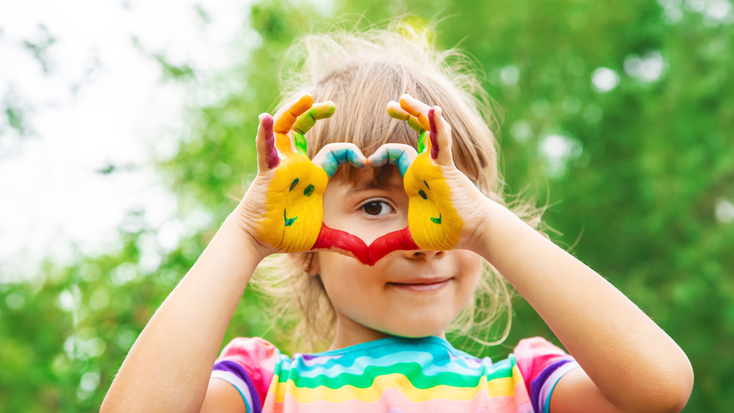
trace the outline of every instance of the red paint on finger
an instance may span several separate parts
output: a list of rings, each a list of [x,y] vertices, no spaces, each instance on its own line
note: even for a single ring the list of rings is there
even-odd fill
[[[388,254],[394,251],[401,250],[419,250],[420,248],[415,243],[411,235],[408,227],[401,230],[389,233],[380,237],[371,243],[369,247],[369,265],[371,266]]]
[[[323,223],[318,237],[312,249],[317,250],[334,250],[352,256],[357,259],[365,265],[369,265],[369,250],[366,244],[359,238],[344,231],[330,228]]]
[[[275,145],[275,137],[273,131],[273,126],[274,122],[272,117],[266,114],[261,121],[261,127],[264,128],[266,137],[264,142],[265,144],[265,158],[267,165],[269,169],[273,169],[279,165],[280,161]]]
[[[435,108],[433,107],[428,110],[428,116],[430,128],[431,152],[431,158],[435,160],[438,156],[439,152],[439,149],[437,137],[437,130],[435,120]]]

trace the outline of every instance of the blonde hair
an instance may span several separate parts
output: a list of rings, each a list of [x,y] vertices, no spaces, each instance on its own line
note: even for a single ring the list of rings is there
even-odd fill
[[[507,205],[503,191],[504,185],[498,166],[498,143],[491,128],[497,130],[499,122],[491,110],[489,96],[481,86],[475,64],[467,55],[454,49],[438,53],[430,39],[431,27],[419,30],[403,21],[394,21],[385,29],[372,28],[362,32],[339,29],[323,34],[308,34],[292,44],[286,57],[287,64],[281,73],[282,99],[279,106],[305,92],[311,93],[316,102],[332,100],[338,109],[332,118],[318,122],[307,134],[308,154],[311,158],[326,144],[337,142],[353,142],[368,156],[385,143],[402,143],[417,146],[418,134],[405,123],[390,118],[384,110],[387,102],[407,93],[427,104],[442,107],[444,116],[452,128],[453,158],[456,165],[486,196],[503,205]],[[293,345],[307,345],[314,351],[328,345],[335,331],[335,313],[319,276],[309,276],[303,268],[305,254],[284,254],[265,260],[250,283],[270,301],[274,327],[281,332],[288,332]],[[481,345],[499,344],[507,337],[511,322],[511,295],[504,279],[487,262],[475,292],[475,297],[450,326],[446,333],[468,338]],[[540,213],[530,204],[516,200],[511,207],[514,213],[536,229],[540,223]],[[500,331],[498,340],[490,341],[479,337],[494,330],[503,313],[507,313],[507,323]],[[390,175],[390,167],[376,169],[374,180],[383,184]],[[354,183],[357,171],[351,167],[341,167],[338,174]]]

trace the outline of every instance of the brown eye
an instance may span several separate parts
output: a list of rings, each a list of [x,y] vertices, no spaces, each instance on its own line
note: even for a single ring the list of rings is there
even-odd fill
[[[382,201],[371,201],[366,203],[361,207],[368,215],[377,216],[385,215],[393,212],[393,208],[386,202]]]

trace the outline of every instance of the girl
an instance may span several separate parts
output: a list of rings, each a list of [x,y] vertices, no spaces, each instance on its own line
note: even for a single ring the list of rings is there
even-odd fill
[[[404,24],[390,30],[308,36],[291,49],[302,57],[299,71],[286,86],[287,101],[275,115],[262,114],[256,139],[259,173],[241,202],[225,222],[197,262],[156,312],[128,354],[103,403],[102,411],[276,412],[676,412],[685,407],[694,377],[686,355],[661,329],[611,284],[533,229],[538,219],[520,209],[517,215],[506,208],[497,167],[496,142],[485,120],[486,97],[475,78],[453,69],[422,35]],[[539,337],[521,341],[509,359],[496,363],[455,350],[445,339],[447,329],[469,331],[481,312],[493,272],[483,270],[485,262],[502,274],[541,315],[569,351],[570,356]],[[329,351],[288,357],[262,338],[233,339],[215,361],[229,322],[255,268],[271,253],[285,252],[274,271],[264,272],[260,284],[285,300],[280,304],[301,310],[300,323],[294,335],[314,345],[329,340]]]

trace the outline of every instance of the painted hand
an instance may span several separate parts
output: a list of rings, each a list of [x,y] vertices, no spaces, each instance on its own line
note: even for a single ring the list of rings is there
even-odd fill
[[[484,203],[488,200],[471,181],[454,166],[451,150],[451,128],[441,115],[441,108],[430,107],[408,95],[403,95],[399,103],[392,101],[388,103],[387,110],[391,117],[407,121],[420,135],[417,151],[408,145],[394,144],[384,145],[367,159],[372,166],[379,166],[387,163],[396,165],[404,178],[404,187],[409,198],[408,228],[380,237],[370,245],[370,262],[374,262],[392,251],[417,249],[432,250],[449,250],[455,248],[469,248],[475,233],[484,221]]]
[[[314,105],[312,96],[305,94],[301,98],[286,105],[272,118],[267,114],[261,115],[257,138],[258,174],[240,205],[240,210],[249,232],[256,241],[267,248],[269,253],[308,251],[314,249],[331,249],[353,256],[363,262],[367,262],[367,246],[358,238],[342,231],[330,229],[323,224],[323,195],[329,180],[340,164],[349,163],[357,167],[363,167],[367,162],[360,150],[352,144],[342,143],[327,145],[315,156],[313,163],[306,155],[307,147],[304,135],[318,119],[329,118],[336,110],[332,101]]]

